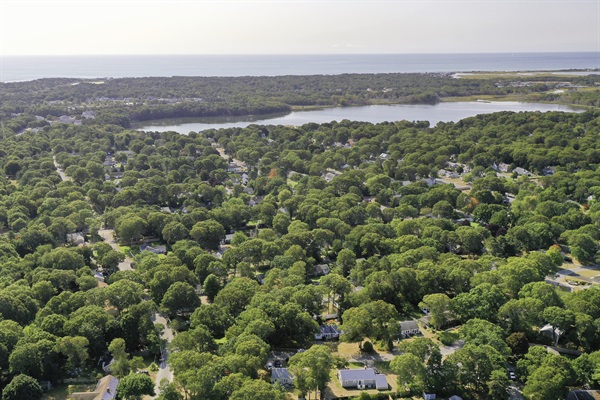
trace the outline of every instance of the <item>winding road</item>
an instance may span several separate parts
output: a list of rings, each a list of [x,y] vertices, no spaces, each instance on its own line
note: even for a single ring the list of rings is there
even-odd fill
[[[165,340],[165,348],[162,350],[161,359],[155,382],[155,395],[153,399],[157,397],[160,391],[159,389],[160,383],[163,379],[167,379],[169,382],[173,382],[173,374],[167,362],[168,358],[168,347],[174,336],[172,329],[168,325],[168,321],[156,311],[151,318],[154,323],[162,324],[164,328],[160,338]],[[115,250],[120,251],[115,240],[115,233],[113,229],[102,229],[97,232],[103,239],[107,243]],[[133,258],[126,256],[125,260],[118,264],[118,269],[121,271],[129,271],[133,270],[132,266]],[[55,156],[53,156],[53,161],[57,171],[62,181],[69,181],[72,179],[66,175],[61,167],[57,162]]]

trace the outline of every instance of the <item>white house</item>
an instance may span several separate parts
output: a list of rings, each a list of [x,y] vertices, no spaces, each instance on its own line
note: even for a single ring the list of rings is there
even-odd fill
[[[379,390],[388,390],[388,383],[384,374],[377,374],[373,368],[367,368],[363,369],[354,369],[338,370],[338,378],[343,388],[359,388],[357,389],[375,388]]]
[[[271,373],[271,383],[273,384],[277,382],[285,386],[292,386],[293,384],[293,378],[291,374],[289,372],[287,368],[272,368]]]
[[[400,333],[402,338],[404,338],[415,335],[420,333],[420,331],[418,325],[416,321],[410,320],[412,321],[404,321],[400,322]]]

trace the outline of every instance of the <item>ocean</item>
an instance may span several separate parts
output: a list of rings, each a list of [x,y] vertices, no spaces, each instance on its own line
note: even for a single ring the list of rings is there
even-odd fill
[[[388,54],[340,55],[164,55],[128,56],[0,56],[0,82],[7,82],[59,77],[72,78],[110,78],[164,76],[269,76],[292,75],[328,75],[348,73],[426,73],[488,71],[539,71],[577,69],[600,69],[600,52],[573,52],[569,53],[500,53],[478,54]]]

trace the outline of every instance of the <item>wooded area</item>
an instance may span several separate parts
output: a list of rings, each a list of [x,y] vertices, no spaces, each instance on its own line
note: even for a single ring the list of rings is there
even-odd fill
[[[423,87],[442,87],[431,96],[487,93],[509,89],[441,76],[423,75],[414,91],[409,84],[415,76],[390,74],[328,77],[115,79],[100,85],[55,79],[2,85],[2,118],[0,156],[0,300],[0,381],[4,400],[42,396],[38,381],[56,381],[69,377],[105,375],[102,366],[112,360],[110,372],[119,378],[122,397],[150,392],[146,380],[129,374],[164,356],[163,328],[153,320],[157,312],[169,318],[175,337],[168,343],[173,381],[161,387],[159,399],[283,399],[293,391],[270,381],[268,364],[275,349],[301,350],[285,362],[294,379],[296,394],[315,397],[331,390],[337,369],[354,365],[326,343],[314,344],[321,325],[339,324],[342,342],[372,342],[377,350],[395,355],[384,367],[394,379],[396,399],[432,392],[443,398],[458,394],[466,399],[508,399],[511,366],[527,399],[563,399],[570,388],[600,388],[600,167],[600,112],[496,113],[430,127],[428,123],[400,121],[377,124],[347,121],[289,127],[252,125],[247,128],[210,130],[186,135],[128,130],[129,119],[155,118],[153,106],[98,106],[82,124],[41,121],[36,115],[63,115],[67,99],[71,116],[84,113],[91,98],[148,96],[197,98],[200,92],[222,99],[228,113],[239,95],[245,112],[268,103],[281,108],[302,104],[359,104],[379,99],[401,101],[423,94]],[[403,340],[399,322],[416,320],[426,336]],[[550,354],[545,346],[575,350],[579,357]],[[465,342],[451,354],[441,354],[441,345]],[[208,96],[192,104],[213,109],[217,103]],[[115,233],[118,246],[102,240],[102,230]],[[166,104],[155,107],[160,116],[170,115]],[[366,85],[378,91],[354,93]],[[133,269],[121,268],[127,256]]]

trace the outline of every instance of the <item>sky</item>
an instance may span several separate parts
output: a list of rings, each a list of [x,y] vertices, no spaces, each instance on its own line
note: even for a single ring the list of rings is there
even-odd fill
[[[411,0],[366,0],[348,1],[322,0],[222,0],[218,1],[190,0],[69,0],[0,0],[0,55],[205,54],[343,54],[535,52],[600,51],[600,0]]]

